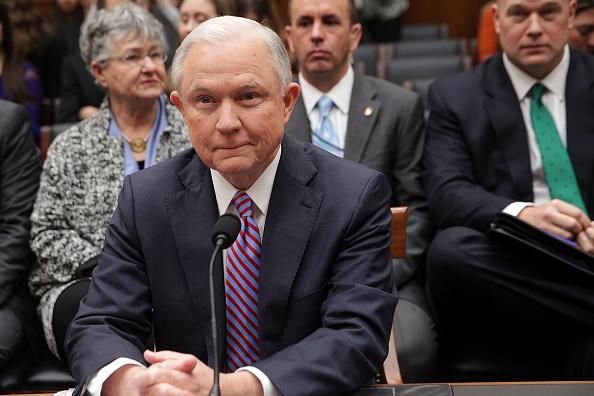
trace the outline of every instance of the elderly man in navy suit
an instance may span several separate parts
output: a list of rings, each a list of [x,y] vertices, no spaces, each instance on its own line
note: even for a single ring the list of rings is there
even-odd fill
[[[404,382],[429,382],[437,380],[434,376],[437,350],[436,334],[424,293],[425,256],[433,234],[433,227],[429,219],[426,198],[421,182],[421,157],[425,133],[425,121],[422,103],[418,95],[387,81],[357,73],[350,62],[350,55],[357,47],[361,38],[361,28],[352,0],[290,0],[289,5],[290,25],[284,29],[290,49],[298,60],[300,73],[298,77],[301,93],[285,131],[288,136],[299,142],[312,142],[343,158],[363,164],[384,173],[388,177],[392,190],[391,206],[408,206],[410,211],[407,226],[407,258],[394,260],[395,280],[400,299],[394,321],[399,363]],[[334,142],[321,135],[328,132],[327,124],[332,126]],[[328,114],[325,118],[323,109],[327,109]]]
[[[336,157],[312,145],[295,143],[283,133],[299,94],[299,86],[291,82],[290,61],[281,39],[271,30],[253,21],[235,17],[218,17],[205,22],[183,41],[172,64],[175,90],[170,97],[186,119],[194,148],[160,165],[127,177],[107,233],[99,264],[94,272],[90,290],[69,330],[66,343],[71,371],[80,384],[76,392],[107,395],[164,394],[208,394],[213,384],[213,352],[210,315],[208,271],[212,252],[211,231],[219,216],[230,211],[242,215],[242,229],[237,240],[219,260],[214,276],[217,313],[221,395],[337,395],[369,383],[380,369],[387,353],[392,318],[397,301],[391,264],[390,187],[384,174]],[[142,351],[153,322],[156,351]]]
[[[571,240],[586,252],[594,252],[594,227],[589,217],[594,213],[594,74],[594,59],[591,55],[569,48],[567,41],[576,6],[575,0],[498,0],[492,9],[503,52],[489,59],[470,71],[436,81],[430,89],[430,112],[424,158],[425,171],[424,178],[431,213],[442,230],[431,245],[428,257],[428,287],[441,325],[443,345],[455,349],[456,341],[468,344],[474,340],[495,348],[499,345],[509,346],[513,339],[521,346],[542,339],[556,347],[569,348],[592,335],[594,328],[594,278],[529,249],[496,239],[485,233],[497,212],[505,212],[560,237]],[[572,353],[573,361],[567,374],[571,379],[593,379],[592,360],[589,369],[582,372],[581,356]]]

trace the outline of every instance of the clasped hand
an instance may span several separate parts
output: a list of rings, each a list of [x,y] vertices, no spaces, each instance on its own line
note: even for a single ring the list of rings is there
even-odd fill
[[[152,352],[148,350],[144,352],[144,357],[151,366],[147,367],[132,365],[126,365],[118,369],[104,382],[101,394],[103,396],[114,396],[119,395],[126,396],[165,395],[188,396],[209,395],[213,384],[213,370],[198,359],[192,355],[169,351]],[[262,389],[260,382],[254,375],[246,371],[236,373],[220,375],[221,395],[261,395]]]
[[[582,250],[590,253],[594,253],[594,222],[589,219],[587,215],[575,206],[557,199],[554,199],[540,206],[529,206],[525,208],[519,213],[518,217],[523,220],[537,227],[569,240],[575,241]]]

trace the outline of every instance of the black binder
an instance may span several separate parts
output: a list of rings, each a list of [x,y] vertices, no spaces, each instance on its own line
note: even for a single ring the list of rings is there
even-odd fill
[[[591,275],[594,275],[594,255],[588,253],[580,249],[569,241],[531,225],[515,216],[500,212],[494,218],[488,231],[489,234],[495,237],[502,237],[515,241],[552,257],[559,261],[579,269]]]

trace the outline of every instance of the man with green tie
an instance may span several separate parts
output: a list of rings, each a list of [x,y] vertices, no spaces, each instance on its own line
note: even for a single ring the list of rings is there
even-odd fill
[[[430,89],[430,115],[424,154],[424,179],[431,213],[441,231],[430,246],[427,263],[429,294],[440,323],[440,339],[446,351],[455,349],[458,342],[481,342],[492,347],[518,342],[531,342],[539,335],[567,351],[594,331],[594,278],[521,246],[495,239],[486,233],[495,215],[500,212],[508,213],[546,231],[571,241],[585,251],[594,253],[594,226],[589,216],[594,214],[594,93],[594,58],[568,47],[567,42],[576,7],[576,0],[498,0],[491,10],[503,51],[470,71],[436,81]],[[569,354],[573,360],[567,363],[569,379],[593,379],[592,359]]]

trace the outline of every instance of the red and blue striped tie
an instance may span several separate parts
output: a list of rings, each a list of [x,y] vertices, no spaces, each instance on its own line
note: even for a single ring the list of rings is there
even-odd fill
[[[252,212],[251,206],[252,202],[250,198],[245,192],[239,191],[235,195],[232,201],[237,209],[241,219],[241,230],[236,240],[228,250],[227,259],[226,294],[227,341],[228,372],[233,372],[260,359],[258,339],[258,286],[261,242],[258,227]]]

